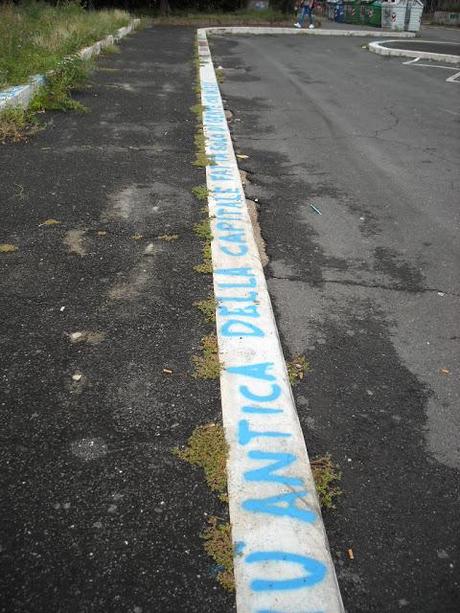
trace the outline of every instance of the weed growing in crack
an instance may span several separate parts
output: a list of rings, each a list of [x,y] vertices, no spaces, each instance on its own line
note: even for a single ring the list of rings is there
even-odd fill
[[[30,110],[33,112],[48,110],[74,110],[82,112],[88,111],[86,107],[71,97],[71,90],[84,84],[94,64],[90,61],[84,60],[76,56],[65,58],[54,71],[47,76],[45,85],[38,90],[30,105]]]
[[[227,499],[227,480],[226,465],[228,450],[223,427],[219,424],[212,423],[196,427],[189,438],[184,449],[174,448],[174,454],[179,458],[203,469],[205,476],[206,482],[210,489],[218,494],[220,499],[226,501]]]
[[[207,189],[206,185],[199,185],[201,186],[196,186],[192,188],[192,192],[195,197],[200,201],[204,201],[203,202],[207,201],[209,193],[208,189]]]
[[[209,241],[204,244],[202,251],[202,262],[199,264],[194,266],[193,269],[196,272],[204,274],[212,274],[213,270],[212,261],[212,257],[211,244]]]
[[[28,137],[33,135],[41,129],[41,128],[33,112],[17,107],[8,107],[0,111],[0,144],[8,141],[18,143],[16,142],[26,141]]]
[[[341,480],[341,474],[337,467],[333,462],[330,454],[326,454],[311,461],[311,467],[321,507],[327,509],[335,509],[334,499],[342,494],[342,490],[335,484]]]
[[[294,357],[289,361],[287,363],[288,377],[291,385],[295,385],[296,383],[304,378],[305,373],[310,372],[311,369],[309,361],[306,359],[304,355],[299,355]]]
[[[219,360],[217,337],[215,333],[211,333],[202,338],[201,345],[202,355],[196,355],[192,356],[192,361],[194,365],[194,371],[192,374],[193,378],[210,380],[219,378],[223,365]]]
[[[219,522],[217,517],[212,516],[207,520],[209,524],[201,536],[205,542],[204,547],[209,556],[213,558],[220,570],[217,574],[217,579],[221,586],[228,591],[235,591],[233,556],[234,558],[231,528],[230,522]]]
[[[198,301],[196,301],[192,304],[196,307],[201,311],[205,318],[208,323],[215,323],[216,319],[216,311],[218,304],[215,299],[213,293],[205,299]]]
[[[162,235],[158,236],[158,239],[166,242],[170,242],[175,241],[179,239],[179,235],[175,234],[170,234],[172,235],[164,234],[166,235]]]
[[[209,217],[194,225],[194,232],[197,236],[203,240],[208,241],[212,241],[213,237],[211,230]]]

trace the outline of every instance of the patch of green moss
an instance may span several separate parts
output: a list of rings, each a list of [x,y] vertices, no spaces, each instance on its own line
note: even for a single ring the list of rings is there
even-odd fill
[[[228,450],[223,427],[219,424],[212,423],[196,427],[190,436],[184,449],[174,449],[174,453],[179,458],[203,469],[207,484],[211,490],[219,494],[220,499],[226,500],[227,494],[227,480],[226,465]]]
[[[234,557],[233,548],[231,526],[229,522],[221,523],[217,517],[212,516],[208,520],[208,525],[202,535],[204,541],[204,547],[209,556],[211,556],[218,566],[220,570],[218,571],[217,578],[222,587],[228,591],[235,591],[233,558]]]
[[[223,365],[219,360],[217,338],[214,333],[211,333],[202,338],[201,345],[202,355],[196,355],[192,356],[192,361],[194,365],[194,371],[192,375],[194,378],[211,380],[219,378]]]
[[[311,461],[311,467],[321,507],[328,509],[335,509],[334,499],[343,493],[337,485],[341,478],[341,474],[337,466],[333,462],[330,454],[326,454]]]
[[[199,264],[193,267],[194,271],[204,274],[212,274],[213,271],[212,260],[211,244],[208,240],[204,245],[202,251],[202,262]]]
[[[225,80],[224,72],[222,68],[217,68],[215,71],[217,82],[220,84],[222,84]]]
[[[211,241],[213,238],[211,230],[209,217],[194,225],[194,232],[197,236],[203,240],[207,241]]]
[[[206,186],[207,185],[199,185],[201,186],[196,186],[192,188],[192,192],[195,197],[200,201],[207,201],[208,196],[209,192]]]
[[[217,302],[212,294],[207,298],[199,301],[195,301],[193,304],[202,312],[207,322],[211,323],[215,323],[216,319]]]

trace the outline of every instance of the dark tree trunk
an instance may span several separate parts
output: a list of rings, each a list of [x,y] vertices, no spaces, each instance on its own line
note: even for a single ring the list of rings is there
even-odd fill
[[[165,15],[170,14],[171,10],[169,2],[169,0],[160,0],[160,13],[161,15]]]

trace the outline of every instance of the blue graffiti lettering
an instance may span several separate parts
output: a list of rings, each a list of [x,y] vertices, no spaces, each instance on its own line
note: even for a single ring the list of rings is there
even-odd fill
[[[313,523],[317,518],[317,514],[308,509],[297,507],[295,503],[298,498],[302,499],[308,493],[305,491],[294,492],[286,493],[270,497],[259,499],[248,499],[241,504],[244,510],[256,513],[262,513],[277,516],[286,516],[307,523]]]
[[[246,420],[240,420],[238,426],[238,440],[239,444],[243,445],[247,445],[253,438],[263,437],[280,438],[288,438],[292,436],[291,433],[280,432],[276,431],[259,431],[251,430],[249,422]]]
[[[230,320],[226,322],[221,326],[220,330],[220,334],[223,336],[232,337],[236,336],[245,337],[263,337],[265,334],[263,330],[257,326],[251,323],[240,320]]]
[[[256,414],[277,414],[285,412],[281,409],[277,408],[267,408],[252,406],[243,406],[241,410],[245,413]]]
[[[261,395],[251,392],[247,386],[240,386],[239,390],[243,397],[256,402],[271,402],[279,398],[281,394],[281,387],[276,384],[272,384],[272,392],[266,395]]]
[[[249,451],[247,455],[250,459],[261,460],[266,460],[273,461],[273,463],[260,468],[245,472],[244,476],[247,481],[255,481],[280,483],[284,485],[303,486],[303,481],[300,477],[296,477],[274,474],[275,471],[288,467],[298,459],[294,454],[253,450],[255,451]]]
[[[241,366],[226,367],[226,371],[230,373],[258,379],[263,380],[272,381],[277,380],[275,376],[267,372],[269,369],[273,368],[274,364],[273,362],[264,362],[260,363],[252,364]]]
[[[274,580],[256,579],[251,582],[250,586],[255,592],[270,591],[281,591],[299,589],[313,586],[323,581],[327,571],[327,567],[321,562],[310,557],[300,555],[287,552],[277,551],[268,551],[264,552],[255,552],[250,554],[245,558],[245,562],[249,564],[263,562],[285,562],[298,564],[304,568],[308,574],[302,577],[283,580]]]
[[[220,251],[229,256],[235,257],[239,257],[243,256],[247,254],[249,250],[249,247],[245,244],[238,244],[240,245],[235,245],[231,247],[223,246],[219,246],[220,250]],[[237,250],[235,251],[231,250],[233,249]]]
[[[220,314],[225,317],[230,316],[242,316],[246,317],[259,318],[260,314],[258,311],[258,306],[254,305],[250,305],[240,308],[230,309],[224,306],[219,307]]]
[[[216,297],[216,301],[219,302],[255,302],[257,299],[258,293],[254,291],[250,291],[246,296],[241,297],[237,296],[229,297]]]

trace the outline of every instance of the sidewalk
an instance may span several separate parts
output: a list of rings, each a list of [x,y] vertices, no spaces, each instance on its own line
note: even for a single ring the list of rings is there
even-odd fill
[[[1,459],[4,467],[6,510],[2,515],[3,586],[0,611],[196,612],[233,610],[235,599],[216,584],[212,560],[204,553],[200,536],[209,514],[225,517],[226,509],[205,486],[201,474],[174,456],[171,449],[184,443],[196,426],[221,419],[218,382],[192,379],[191,356],[199,351],[200,339],[211,330],[192,303],[210,293],[212,277],[195,273],[192,266],[200,262],[202,245],[193,232],[193,225],[202,219],[201,205],[191,194],[192,187],[205,183],[204,170],[193,167],[195,119],[189,109],[196,102],[192,87],[195,28],[149,28],[122,41],[120,54],[99,59],[90,88],[77,96],[89,109],[89,114],[47,114],[47,128],[26,143],[0,147],[2,243],[17,244],[18,252],[0,255],[2,421]],[[159,239],[176,235],[178,240]]]

